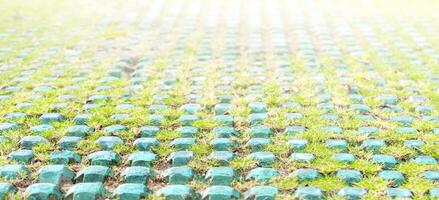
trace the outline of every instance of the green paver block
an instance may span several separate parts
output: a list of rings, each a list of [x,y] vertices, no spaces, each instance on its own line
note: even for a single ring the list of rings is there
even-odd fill
[[[315,156],[313,154],[309,153],[292,153],[291,156],[292,159],[297,162],[306,163],[306,162],[308,163],[312,162],[315,158]]]
[[[311,181],[321,177],[321,175],[317,170],[313,169],[298,169],[292,173],[297,177],[299,181]]]
[[[401,172],[392,170],[383,170],[377,175],[381,178],[385,180],[391,181],[392,182],[396,185],[398,186],[402,185],[405,181],[404,175]]]
[[[382,106],[382,110],[395,112],[399,113],[403,111],[404,110],[401,106],[397,105],[384,105],[386,106]]]
[[[215,121],[222,125],[227,126],[233,127],[234,125],[234,120],[233,116],[229,115],[216,115],[214,118]]]
[[[196,115],[182,115],[177,119],[180,121],[181,125],[186,126],[191,126],[193,122],[197,121],[198,119],[199,121],[199,117]]]
[[[78,163],[82,160],[81,159],[80,155],[76,153],[71,151],[66,150],[64,151],[55,151],[50,154],[50,162],[53,164],[64,164],[64,165],[72,163]]]
[[[194,114],[200,110],[201,109],[201,105],[200,104],[196,104],[190,103],[189,104],[185,104],[181,106],[181,110],[182,110],[186,113],[190,114]]]
[[[371,135],[376,133],[380,130],[376,127],[366,126],[364,127],[360,127],[358,130],[359,133],[365,135]]]
[[[107,177],[109,176],[113,176],[114,174],[114,172],[109,168],[105,166],[101,166],[95,165],[97,166],[90,166],[84,169],[77,173],[75,180],[77,182],[104,182]]]
[[[30,128],[30,131],[37,133],[43,133],[49,131],[49,130],[53,130],[55,128],[52,126],[47,124],[44,124],[40,125],[34,126]]]
[[[360,115],[356,115],[355,114],[354,119],[356,119],[364,121],[369,121],[374,120],[374,117],[370,115],[358,114]]]
[[[101,198],[105,196],[106,192],[106,191],[102,183],[95,182],[93,183],[78,183],[69,189],[65,195],[65,199],[78,200],[96,200]]]
[[[8,158],[13,160],[18,161],[18,163],[22,164],[26,164],[30,163],[30,162],[34,156],[33,152],[32,150],[28,150],[24,149],[25,150],[18,150],[11,152],[8,156]]]
[[[37,92],[47,92],[55,88],[51,87],[52,86],[46,86],[42,85],[44,86],[38,86],[33,88],[32,91]]]
[[[14,113],[9,113],[5,115],[5,119],[13,120],[20,119],[24,119],[27,115],[27,114],[19,112],[12,112]],[[15,124],[13,123],[1,123],[0,126],[0,132],[4,131],[1,124]],[[18,128],[20,127],[15,127]],[[6,125],[5,127],[7,127]]]
[[[344,152],[345,151],[347,150],[348,146],[348,144],[346,140],[340,139],[330,139],[325,142],[326,146],[330,148],[337,149]]]
[[[388,104],[392,105],[398,103],[398,101],[399,101],[397,97],[393,95],[380,95],[375,98],[376,99],[380,101],[385,104]]]
[[[350,185],[352,185],[360,181],[363,177],[362,173],[359,171],[355,170],[343,169],[339,169],[341,170],[337,170],[337,172],[336,176],[342,180],[346,183]]]
[[[60,122],[64,120],[64,117],[59,113],[46,113],[44,114],[40,117],[40,120],[43,125],[44,124],[49,124],[55,122]]]
[[[247,142],[246,146],[250,146],[253,152],[263,151],[266,147],[267,145],[271,144],[271,140],[267,138],[252,138]]]
[[[321,110],[330,111],[334,110],[335,109],[335,105],[332,103],[321,103],[317,105],[317,108]]]
[[[155,137],[157,133],[160,129],[159,127],[153,126],[142,126],[140,129],[140,133],[141,137]]]
[[[67,150],[71,150],[75,149],[78,143],[78,142],[82,140],[82,137],[70,136],[63,136],[58,142],[59,146],[63,149]]]
[[[233,95],[229,95],[225,94],[226,95],[220,95],[218,98],[221,104],[222,103],[230,103],[232,101],[233,97]]]
[[[212,132],[215,133],[216,137],[221,138],[228,138],[234,136],[239,136],[239,134],[233,127],[219,126],[221,127],[217,127],[213,128]]]
[[[162,78],[161,81],[165,84],[170,84],[174,83],[178,81],[177,78],[173,77],[165,77],[167,78]]]
[[[299,103],[295,102],[284,102],[283,104],[282,102],[282,107],[289,108],[298,108],[302,107]]]
[[[18,190],[15,186],[10,183],[0,183],[0,199],[7,199],[12,198],[12,197]]]
[[[31,149],[35,146],[44,143],[48,143],[49,141],[45,138],[41,136],[25,136],[20,140],[20,144],[23,149]]]
[[[410,127],[400,127],[396,129],[396,132],[400,134],[414,134],[418,133],[418,130],[414,128]]]
[[[58,185],[64,181],[71,181],[73,180],[75,176],[74,172],[67,167],[63,165],[47,165],[40,168],[39,173],[39,182],[42,183],[50,183]]]
[[[287,113],[283,116],[289,120],[294,120],[303,118],[303,114],[299,113]]]
[[[343,131],[343,129],[341,127],[337,126],[325,126],[324,128],[323,126],[323,131],[329,133],[337,134],[341,134]]]
[[[163,172],[163,176],[168,178],[168,180],[169,184],[176,185],[184,184],[188,184],[191,179],[193,178],[194,174],[193,170],[189,167],[185,166],[181,166],[179,167],[173,167],[169,168]]]
[[[274,200],[276,195],[278,194],[278,190],[276,187],[270,186],[255,186],[251,188],[243,195],[245,200]]]
[[[126,183],[117,187],[114,193],[114,196],[121,200],[139,200],[147,196],[148,192],[148,190],[145,185],[141,184],[131,183]]]
[[[97,151],[99,152],[95,152],[87,156],[87,160],[91,161],[91,165],[98,165],[105,166],[116,165],[120,162],[121,158],[120,157],[116,152],[110,151]]]
[[[364,104],[352,104],[350,107],[351,110],[361,113],[367,113],[371,111],[370,107]]]
[[[424,144],[425,146],[425,142],[421,140],[407,140],[404,142],[404,146],[409,148],[419,150]]]
[[[414,120],[413,117],[407,116],[392,116],[390,120],[394,122],[397,122],[405,126],[409,126],[413,121]]]
[[[272,133],[273,132],[271,128],[266,126],[260,125],[249,128],[251,129],[250,130],[251,136],[253,138],[269,138]]]
[[[221,104],[216,104],[214,108],[215,110],[215,115],[222,115],[227,114],[230,109],[231,109],[232,105],[227,103],[219,103]]]
[[[226,167],[212,167],[212,168],[208,170],[206,174],[205,179],[210,179],[211,185],[230,185],[231,182],[236,178],[237,178],[237,173],[232,169],[234,168]]]
[[[0,133],[1,133],[13,130],[19,129],[21,127],[18,124],[5,122],[6,123],[0,123]]]
[[[121,78],[123,73],[124,72],[120,69],[114,68],[116,69],[111,69],[107,71],[110,76],[115,76],[113,77]]]
[[[308,186],[310,187],[306,187],[300,186],[302,187],[298,187],[294,195],[295,195],[296,198],[307,200],[320,200],[325,198],[320,188],[316,187]]]
[[[48,199],[59,200],[63,199],[63,197],[60,189],[56,184],[48,183],[36,183],[31,185],[27,188],[25,192],[26,196],[26,199],[31,200]]]
[[[415,163],[422,165],[431,165],[438,164],[438,162],[434,157],[425,155],[421,155],[419,156],[414,159]]]
[[[426,171],[420,174],[421,177],[432,181],[439,181],[439,170],[435,170],[437,171]]]
[[[101,101],[105,101],[109,100],[109,97],[105,95],[94,95],[90,96],[87,100],[87,103],[93,103]]]
[[[195,144],[195,138],[176,138],[172,142],[171,141],[169,145],[175,147],[180,150],[186,150],[191,146]]]
[[[354,103],[356,104],[360,104],[363,103],[364,97],[363,95],[357,94],[351,94],[347,96],[350,98],[349,99]]]
[[[11,96],[9,95],[0,95],[0,103],[7,100],[11,99]]]
[[[133,143],[136,148],[141,151],[148,151],[152,149],[154,147],[158,145],[159,145],[159,141],[155,138],[142,137],[144,138],[139,138],[134,141],[134,143]]]
[[[304,150],[304,148],[308,145],[308,141],[306,139],[298,138],[296,139],[291,139],[286,142],[286,144],[292,147],[295,152],[299,152]]]
[[[383,140],[379,140],[371,139],[372,140],[367,140],[363,141],[362,146],[366,151],[371,151],[375,153],[379,153],[381,148],[387,146],[386,144]]]
[[[216,138],[212,140],[210,144],[216,152],[217,151],[228,151],[232,149],[232,148],[236,146],[236,145],[237,144],[228,138]]]
[[[397,199],[411,199],[413,196],[412,192],[410,190],[402,188],[388,188],[387,191],[388,195],[392,198]]]
[[[102,150],[111,150],[118,144],[123,144],[123,140],[120,138],[116,136],[100,136],[96,141],[99,145]]]
[[[429,193],[430,198],[436,199],[434,198],[439,198],[439,188],[434,188],[430,190]]]
[[[177,129],[177,130],[181,135],[181,137],[196,137],[199,132],[199,129],[195,127],[189,126],[184,126]]]
[[[94,131],[94,129],[85,125],[75,125],[68,128],[67,133],[68,136],[83,137],[87,136],[90,132]]]
[[[264,167],[268,166],[275,162],[276,160],[276,158],[274,154],[270,152],[255,152],[251,154],[250,153],[249,158],[254,160],[257,161],[259,166]]]
[[[128,110],[133,108],[136,107],[132,104],[128,103],[123,103],[119,104],[115,107],[118,109],[124,110]]]
[[[120,132],[127,131],[128,131],[128,127],[127,127],[123,125],[112,125],[108,126],[103,129],[104,131],[112,134],[116,134]]]
[[[329,113],[327,113],[320,116],[320,118],[324,120],[336,122],[334,121],[338,121],[340,117],[337,115]]]
[[[342,163],[349,163],[347,164],[354,162],[356,159],[354,155],[347,153],[337,153],[332,156],[333,161],[334,160]]]
[[[433,112],[434,108],[435,107],[429,106],[416,106],[414,110],[418,113],[420,114],[427,115]]]
[[[194,192],[189,186],[185,185],[169,185],[165,187],[164,187],[157,191],[157,194],[160,196],[164,196],[166,200],[197,200],[199,199],[199,195]]]
[[[187,164],[194,156],[193,152],[191,151],[176,151],[178,152],[174,152],[169,155],[168,160],[171,161],[173,167],[174,166],[182,166]]]
[[[86,125],[88,121],[92,116],[92,114],[85,113],[87,114],[78,114],[78,115],[74,117],[74,121],[76,125]]]
[[[253,179],[259,181],[267,181],[274,177],[279,175],[279,174],[277,170],[272,168],[267,168],[260,167],[253,169],[247,174],[246,179],[249,180]]]
[[[382,165],[384,169],[390,169],[395,167],[398,163],[398,161],[393,156],[389,155],[377,154],[378,155],[373,155],[371,159],[372,162],[375,163]]]
[[[108,77],[101,77],[103,78],[99,79],[99,82],[104,83],[115,81],[120,79],[116,77],[112,77],[110,76]],[[92,97],[96,100],[94,101],[99,101],[108,100],[108,98],[104,95],[93,95],[93,96],[88,99],[92,98]],[[105,97],[107,98],[102,98]]]
[[[209,157],[207,158],[212,159],[220,162],[218,163],[223,166],[228,165],[229,162],[235,158],[235,154],[233,152],[227,151],[213,151],[209,156]]]
[[[202,199],[205,200],[220,200],[239,199],[241,196],[241,194],[235,189],[229,186],[212,186],[210,187],[205,189],[202,193]]]
[[[249,125],[254,126],[261,125],[268,116],[268,114],[266,113],[253,113],[248,116],[247,121],[251,124]]]
[[[143,166],[147,167],[151,166],[151,163],[157,159],[157,156],[153,153],[146,151],[140,151],[138,152],[133,153],[128,157],[128,161],[132,163],[130,164],[133,166]]]
[[[154,112],[161,110],[164,110],[168,108],[168,107],[169,106],[160,104],[156,104],[155,105],[151,105],[150,104],[149,109]]]
[[[253,102],[255,103],[251,103],[248,105],[251,110],[251,113],[266,113],[267,111],[267,107],[268,107],[266,103],[262,102]]]
[[[331,95],[329,94],[321,94],[317,96],[319,102],[324,103],[330,102],[332,99]]]
[[[287,135],[294,135],[305,132],[306,130],[306,128],[301,126],[289,126],[285,128],[284,133]]]
[[[201,98],[202,97],[204,96],[201,94],[189,94],[185,96],[187,100],[191,101],[195,101]]]
[[[121,174],[121,176],[123,176],[125,180],[125,183],[131,183],[146,184],[149,178],[152,178],[156,176],[156,173],[151,169],[147,167],[139,166],[134,166],[130,167],[127,167]]]
[[[110,119],[112,119],[118,122],[120,122],[131,117],[131,115],[127,114],[114,114],[110,116]]]
[[[362,198],[367,192],[365,189],[356,187],[344,187],[338,191],[337,195],[341,196],[349,200],[357,200]]]

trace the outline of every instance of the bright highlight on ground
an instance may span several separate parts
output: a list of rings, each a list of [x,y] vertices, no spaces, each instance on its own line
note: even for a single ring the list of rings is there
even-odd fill
[[[155,1],[111,0],[78,1],[56,0],[0,0],[0,199],[71,199],[75,200],[108,199],[226,200],[231,199],[261,200],[282,199],[388,199],[395,198],[430,199],[439,198],[439,1],[376,0],[368,1],[336,0],[159,0]]]

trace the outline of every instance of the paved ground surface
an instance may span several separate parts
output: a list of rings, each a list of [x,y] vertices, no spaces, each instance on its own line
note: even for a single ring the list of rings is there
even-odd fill
[[[163,1],[61,1],[57,0],[15,1],[1,0],[0,13],[0,198],[14,195],[16,199],[97,199],[102,198],[131,199],[208,199],[215,200],[238,199],[369,199],[408,198],[425,199],[439,197],[439,68],[439,1],[284,1],[280,0],[242,1],[167,0]]]

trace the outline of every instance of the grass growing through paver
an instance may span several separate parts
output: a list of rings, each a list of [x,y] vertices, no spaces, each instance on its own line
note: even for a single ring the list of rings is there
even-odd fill
[[[347,190],[355,187],[357,198],[370,199],[409,198],[422,199],[437,198],[432,189],[438,188],[439,130],[439,81],[437,23],[435,12],[439,5],[436,1],[417,2],[385,1],[356,2],[292,1],[125,1],[20,1],[1,1],[0,22],[0,183],[12,183],[19,191],[0,190],[0,199],[9,192],[16,200],[35,195],[25,189],[41,183],[39,170],[47,165],[64,164],[76,174],[93,169],[110,176],[101,181],[106,191],[102,198],[120,198],[131,193],[147,199],[173,199],[172,195],[195,199],[201,196],[211,199],[251,199],[259,195],[267,195],[266,199],[345,199]],[[133,168],[139,170],[151,169],[158,175],[143,183],[127,183],[125,170]],[[220,187],[206,175],[215,167],[225,178],[229,168],[235,173],[229,183]],[[58,183],[63,195],[81,189],[81,179]],[[274,186],[278,191],[270,195],[267,188],[260,194],[251,194],[252,189],[260,186]],[[384,173],[402,174],[403,182],[397,183],[396,178]],[[25,155],[31,149],[31,161],[23,163]],[[88,180],[99,180],[96,174],[86,174]],[[124,187],[143,188],[125,191]],[[177,195],[176,188],[187,193]],[[224,193],[215,194],[216,189]]]

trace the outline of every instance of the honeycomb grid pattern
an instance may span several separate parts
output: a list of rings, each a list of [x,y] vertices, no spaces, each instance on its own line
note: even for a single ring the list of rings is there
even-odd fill
[[[71,1],[37,0],[32,3],[21,1],[2,1],[0,32],[0,199],[71,199],[76,200],[99,199],[158,199],[175,200],[198,199],[218,200],[237,199],[259,200],[282,199],[439,199],[439,69],[439,17],[436,13],[439,3],[434,1],[366,1],[236,0],[94,1]]]

